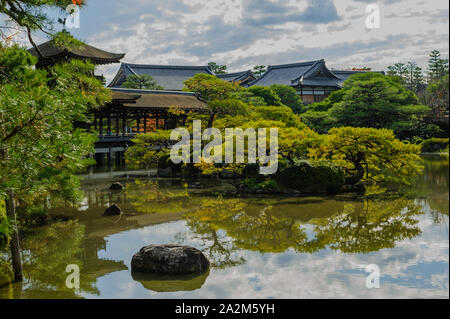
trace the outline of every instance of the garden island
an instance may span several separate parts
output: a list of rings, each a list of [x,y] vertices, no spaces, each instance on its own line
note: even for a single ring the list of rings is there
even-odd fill
[[[426,296],[448,296],[448,240],[441,234],[442,226],[448,230],[448,115],[448,60],[431,48],[426,73],[414,62],[398,63],[380,71],[367,68],[329,69],[324,59],[301,61],[228,73],[226,66],[211,62],[201,66],[157,65],[124,63],[125,54],[105,51],[74,38],[67,30],[51,33],[47,28],[50,21],[36,10],[40,5],[65,7],[72,1],[0,1],[0,14],[28,32],[31,49],[14,44],[14,36],[5,36],[11,27],[1,27],[0,58],[0,298],[37,298],[120,297],[120,291],[130,283],[136,284],[130,297],[173,297],[176,292],[185,297],[309,297],[302,289],[286,289],[290,279],[313,284],[312,296],[331,297],[324,283],[312,281],[324,272],[323,278],[339,277],[337,287],[349,289],[336,296],[391,296],[388,291],[416,297],[415,288]],[[148,244],[185,244],[198,248],[208,259],[209,269],[197,275],[144,274],[132,271],[131,256]],[[174,162],[170,151],[178,140],[171,138],[173,131],[181,128],[195,136],[195,122],[214,133],[201,138],[202,153],[196,162],[194,141],[188,144],[186,162]],[[277,129],[276,172],[262,175],[259,164],[249,160],[269,156],[255,150],[271,145],[265,135],[253,144],[250,137],[261,129]],[[358,265],[376,264],[385,270],[386,290],[361,292],[347,281],[360,280],[364,288],[365,269],[357,270]],[[404,265],[425,263],[427,270],[407,269],[399,276],[389,261],[398,254],[405,257],[412,252],[418,255]],[[408,245],[419,245],[420,239],[425,246],[441,245],[440,253],[429,260]],[[122,63],[110,83],[96,73],[96,66]],[[80,267],[79,287],[75,289],[66,283],[68,264]],[[46,30],[50,40],[36,45],[32,31]],[[230,149],[225,137],[228,128],[235,129],[227,162],[223,154]],[[214,136],[217,143],[206,152],[217,159],[213,163],[202,156]],[[421,272],[422,281],[410,278],[415,271]],[[240,154],[232,144],[242,142]],[[283,271],[282,285],[274,283]],[[440,278],[439,285],[431,281],[431,275]],[[240,284],[245,285],[245,292],[238,292]]]

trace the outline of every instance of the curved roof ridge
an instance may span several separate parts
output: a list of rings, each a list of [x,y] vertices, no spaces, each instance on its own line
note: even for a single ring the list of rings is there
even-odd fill
[[[150,64],[146,64],[126,63],[125,62],[122,64],[126,64],[129,68],[144,68],[165,69],[183,69],[202,70],[206,70],[212,74],[214,74],[213,73],[209,67],[210,66],[204,65],[206,66],[183,65],[164,65]]]
[[[271,70],[278,69],[287,68],[298,67],[307,66],[311,65],[311,67],[315,65],[319,62],[324,61],[323,59],[319,60],[307,61],[302,62],[286,64],[276,65],[269,65],[265,73],[257,79],[249,83],[248,82],[248,86],[252,86],[256,84],[261,80],[268,74],[269,74]],[[300,78],[304,75],[305,72],[301,74],[300,74],[297,78],[289,80],[292,82]]]
[[[252,72],[250,69],[245,71],[234,72],[222,74],[216,74],[216,76],[221,77],[221,76],[226,77],[236,75],[252,73]]]
[[[325,61],[322,59],[320,60],[304,61],[302,62],[285,64],[275,65],[270,65],[269,68],[277,69],[278,68],[285,68],[302,66],[313,65],[321,61]]]
[[[253,81],[248,83],[247,86],[247,87],[252,86],[262,79],[268,74],[271,69],[272,71],[272,66],[268,66],[268,67],[265,73],[258,78]]]
[[[181,95],[192,96],[196,96],[195,92],[180,91],[162,90],[154,90],[142,89],[122,88],[109,88],[111,91],[127,93],[146,94],[168,94]]]

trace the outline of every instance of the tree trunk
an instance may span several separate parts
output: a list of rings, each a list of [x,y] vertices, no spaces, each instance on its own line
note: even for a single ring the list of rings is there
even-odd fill
[[[14,198],[14,193],[12,189],[8,190],[7,207],[7,214],[8,218],[12,221],[13,225],[13,231],[10,244],[11,250],[12,265],[14,274],[14,278],[17,283],[23,280],[23,276],[22,261],[20,249],[18,230],[17,228],[16,213]]]
[[[216,113],[215,112],[211,112],[208,122],[208,128],[212,128],[213,126],[214,121]]]

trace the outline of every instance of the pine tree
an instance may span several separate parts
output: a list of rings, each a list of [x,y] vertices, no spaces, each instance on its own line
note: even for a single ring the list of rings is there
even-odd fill
[[[432,50],[429,56],[430,57],[428,61],[428,82],[433,82],[438,80],[448,73],[449,64],[448,59],[442,59],[441,56],[440,52],[437,50]]]

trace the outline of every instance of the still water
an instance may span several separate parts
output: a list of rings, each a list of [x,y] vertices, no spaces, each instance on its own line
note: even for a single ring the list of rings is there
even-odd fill
[[[449,298],[449,157],[430,156],[425,158],[425,172],[411,188],[401,190],[404,196],[363,200],[346,196],[328,197],[264,197],[238,198],[226,195],[227,185],[207,184],[201,189],[176,181],[125,180],[127,190],[120,192],[107,191],[110,182],[91,182],[85,184],[86,198],[80,206],[52,209],[52,215],[62,221],[38,229],[22,241],[25,279],[23,283],[0,288],[0,298]],[[170,277],[131,274],[130,259],[142,246],[159,243],[177,243],[190,245],[202,250],[212,263],[209,273],[199,276]],[[80,268],[80,289],[76,290],[66,288],[67,264],[77,264]],[[379,288],[367,288],[367,265],[376,265],[380,271]],[[120,217],[102,217],[104,209],[113,203],[117,203],[125,213]]]

